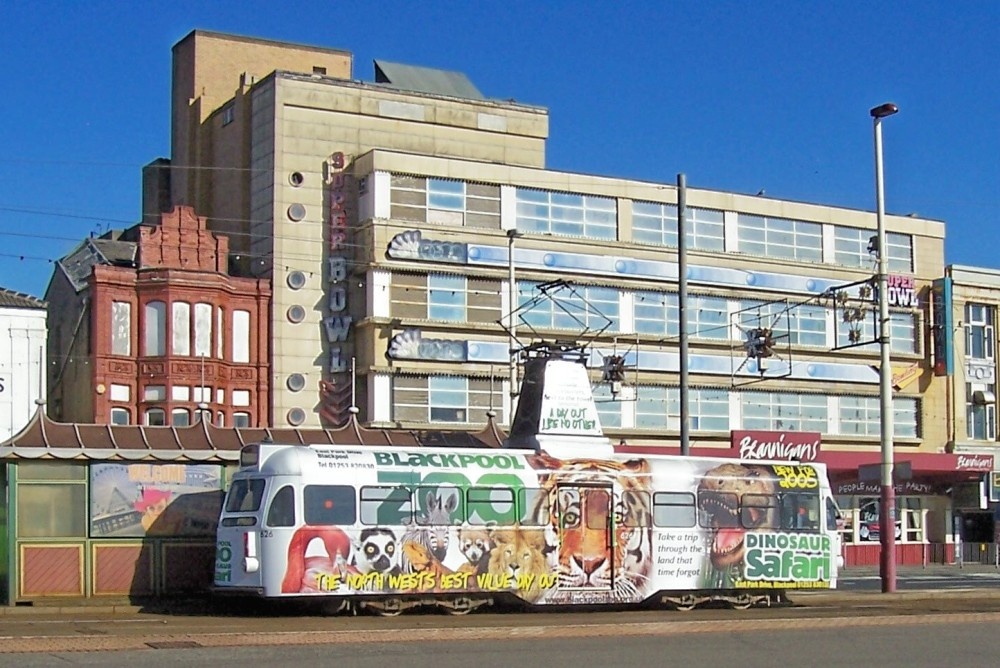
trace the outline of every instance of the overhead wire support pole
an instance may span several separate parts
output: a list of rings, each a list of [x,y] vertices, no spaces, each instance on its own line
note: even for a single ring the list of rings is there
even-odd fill
[[[883,594],[896,592],[895,505],[893,446],[893,425],[890,319],[888,296],[888,256],[886,243],[881,120],[898,112],[898,107],[889,102],[869,110],[873,120],[875,163],[878,270],[877,282],[878,288],[880,366],[879,371],[880,395],[881,497],[879,528],[881,549],[880,562],[880,574]]]
[[[688,379],[689,367],[688,361],[689,353],[687,301],[687,263],[686,222],[686,175],[680,172],[677,176],[678,204],[678,302],[680,347],[679,352],[680,387],[680,451],[682,456],[690,455],[689,410],[689,383]]]
[[[509,336],[509,373],[510,421],[512,425],[515,406],[519,388],[517,378],[518,366],[517,362],[516,313],[518,306],[518,294],[515,271],[515,239],[520,235],[515,228],[507,230],[508,242],[508,290],[509,300],[507,325]]]

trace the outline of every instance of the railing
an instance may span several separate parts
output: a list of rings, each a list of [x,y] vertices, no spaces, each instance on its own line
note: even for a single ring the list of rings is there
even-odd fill
[[[956,550],[956,562],[959,566],[976,564],[977,565],[990,565],[1000,568],[1000,550],[997,543],[960,543],[960,549]]]

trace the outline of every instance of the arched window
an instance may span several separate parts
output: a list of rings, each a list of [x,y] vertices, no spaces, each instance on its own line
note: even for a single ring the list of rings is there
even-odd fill
[[[145,415],[145,424],[148,426],[164,426],[166,423],[165,411],[160,408],[151,408],[146,410]]]
[[[173,409],[171,413],[171,422],[172,426],[179,427],[189,426],[191,423],[190,412],[186,409],[179,408],[177,409]]]
[[[119,407],[113,407],[110,412],[110,420],[112,425],[128,425],[130,422],[130,411],[127,409]]]

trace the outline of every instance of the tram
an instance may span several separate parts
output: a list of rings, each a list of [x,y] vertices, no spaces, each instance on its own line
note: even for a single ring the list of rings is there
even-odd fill
[[[841,558],[837,508],[823,464],[782,461],[745,461],[723,457],[641,456],[616,454],[599,433],[544,433],[566,428],[544,415],[578,415],[594,408],[584,367],[574,361],[549,359],[537,365],[537,377],[550,379],[549,388],[586,387],[586,393],[567,393],[584,406],[554,408],[555,394],[536,382],[534,402],[528,381],[511,437],[525,433],[522,417],[534,425],[525,446],[499,449],[418,448],[261,443],[245,446],[224,503],[218,529],[214,583],[216,592],[268,598],[320,597],[331,610],[367,609],[380,614],[396,614],[412,606],[433,605],[458,614],[507,598],[531,605],[616,605],[661,602],[684,610],[717,599],[740,608],[783,601],[788,590],[835,587]],[[571,425],[567,429],[592,430],[590,423]]]

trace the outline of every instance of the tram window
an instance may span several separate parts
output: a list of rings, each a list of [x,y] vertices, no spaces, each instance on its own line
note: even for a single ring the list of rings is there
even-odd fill
[[[572,488],[559,488],[557,491],[557,498],[559,518],[559,527],[562,529],[571,529],[580,525],[582,512],[582,508],[579,490]]]
[[[420,525],[459,525],[463,523],[465,514],[461,491],[455,487],[439,486],[441,487],[417,487],[414,493],[417,509],[415,516],[416,523]]]
[[[820,527],[819,518],[819,496],[814,493],[793,493],[785,493],[781,498],[781,525],[783,529],[811,531],[818,531]]]
[[[656,492],[653,496],[653,523],[659,527],[684,528],[694,527],[696,522],[695,497],[690,493]]]
[[[474,525],[485,525],[489,524],[510,525],[514,523],[516,516],[513,490],[509,488],[469,487],[466,492],[466,505],[468,513],[468,523]]]
[[[317,526],[327,526],[350,525],[355,524],[356,510],[356,495],[354,487],[345,485],[307,485],[304,489],[304,517],[306,525]]]
[[[272,527],[287,527],[295,525],[294,488],[289,485],[285,485],[273,496],[267,516],[267,526]]]
[[[265,484],[264,479],[241,479],[233,482],[226,501],[226,512],[257,512],[261,506]]]
[[[710,491],[703,491],[699,493],[698,506],[705,511],[701,517],[702,526],[709,528],[734,528],[739,526],[738,510],[739,506],[739,497],[734,493]]]
[[[520,488],[518,492],[518,514],[521,524],[527,526],[546,526],[550,521],[549,490],[534,488]]]
[[[410,524],[412,520],[412,503],[409,490],[401,487],[362,487],[360,493],[360,518],[362,523],[368,525],[395,525]]]
[[[245,516],[241,517],[229,517],[222,520],[221,524],[226,527],[241,526],[255,526],[257,523],[257,518],[252,516]]]
[[[746,493],[741,496],[740,519],[741,525],[746,529],[765,528],[778,528],[778,510],[777,499],[774,495],[762,494],[754,494]]]
[[[595,489],[591,488],[582,490],[585,509],[586,525],[588,529],[608,529],[609,525],[610,495],[605,489]]]
[[[623,491],[618,500],[618,507],[615,514],[615,523],[620,526],[631,527],[650,527],[650,499],[648,491]]]

